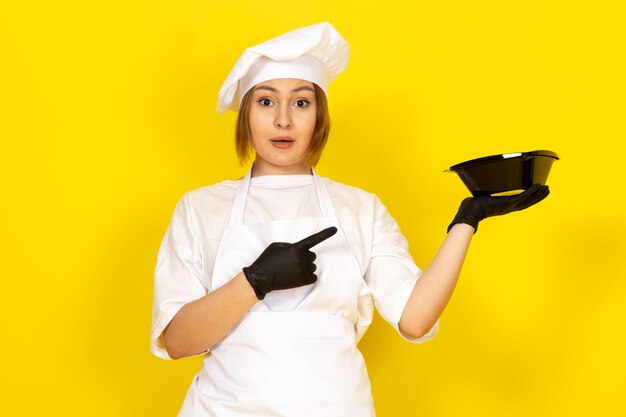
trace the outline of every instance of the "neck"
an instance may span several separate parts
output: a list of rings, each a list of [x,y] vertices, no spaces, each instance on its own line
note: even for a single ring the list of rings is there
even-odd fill
[[[301,174],[310,175],[312,174],[311,167],[308,163],[299,165],[280,166],[261,163],[259,160],[255,160],[255,162],[253,163],[251,175],[253,177],[265,175],[292,175]]]

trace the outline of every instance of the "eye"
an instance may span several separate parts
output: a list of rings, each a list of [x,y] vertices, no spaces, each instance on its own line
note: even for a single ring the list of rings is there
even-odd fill
[[[303,108],[308,106],[310,104],[307,100],[303,99],[300,99],[296,101],[296,106],[299,107]]]
[[[262,98],[258,100],[258,101],[261,106],[268,106],[272,104],[272,101],[268,98]]]

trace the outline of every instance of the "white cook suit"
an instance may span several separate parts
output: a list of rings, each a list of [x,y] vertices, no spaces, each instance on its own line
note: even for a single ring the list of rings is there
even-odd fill
[[[374,303],[384,319],[397,330],[403,309],[420,272],[410,256],[407,243],[393,218],[375,195],[315,175],[273,175],[250,178],[250,171],[243,180],[223,182],[186,193],[178,204],[160,248],[156,265],[151,350],[155,355],[169,360],[162,341],[162,331],[183,305],[222,285],[255,259],[273,241],[294,242],[330,226],[336,226],[339,233],[315,247],[318,282],[314,285],[270,293],[256,305],[226,337],[205,354],[204,366],[195,377],[178,416],[281,416],[306,414],[312,416],[373,416],[374,412],[366,370],[356,344],[371,322]],[[412,342],[423,342],[433,337],[437,331],[436,323],[429,333],[420,339],[404,338]]]

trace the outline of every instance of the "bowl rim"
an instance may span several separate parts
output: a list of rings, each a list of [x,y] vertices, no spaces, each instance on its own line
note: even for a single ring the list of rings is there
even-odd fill
[[[473,159],[450,166],[449,171],[456,171],[460,169],[497,162],[510,159],[540,157],[548,157],[556,160],[560,159],[555,152],[547,150],[534,150],[536,151],[524,152],[506,153],[487,156]]]

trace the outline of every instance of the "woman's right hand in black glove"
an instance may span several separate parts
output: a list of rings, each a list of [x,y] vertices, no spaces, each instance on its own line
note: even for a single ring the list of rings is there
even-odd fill
[[[258,299],[262,300],[269,291],[294,288],[315,283],[318,277],[314,274],[316,267],[314,263],[316,256],[310,249],[337,233],[337,227],[329,227],[298,242],[292,243],[274,242],[268,246],[252,265],[243,268],[243,272],[254,290]]]
[[[519,194],[510,196],[499,196],[469,197],[463,200],[455,217],[447,229],[448,233],[454,224],[461,223],[469,224],[476,230],[480,221],[488,217],[506,214],[511,212],[525,209],[537,203],[547,197],[549,193],[549,189],[547,185],[534,184],[530,188]]]

